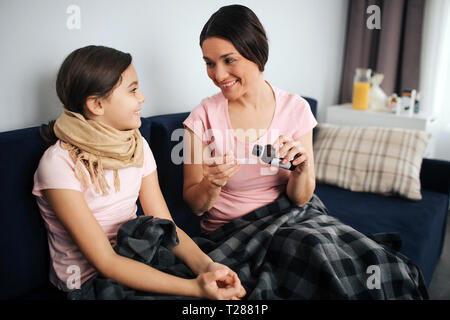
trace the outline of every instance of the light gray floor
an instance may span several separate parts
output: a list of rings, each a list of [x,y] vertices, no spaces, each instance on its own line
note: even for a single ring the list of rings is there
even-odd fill
[[[450,210],[449,215],[447,221],[446,234],[443,248],[441,256],[438,264],[433,276],[432,280],[428,289],[429,293],[430,299],[437,300],[450,300]]]

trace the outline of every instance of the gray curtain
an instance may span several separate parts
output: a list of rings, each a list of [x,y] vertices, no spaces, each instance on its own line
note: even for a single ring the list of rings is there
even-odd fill
[[[381,86],[387,95],[394,93],[400,94],[402,89],[418,89],[419,83],[420,57],[423,17],[425,0],[349,0],[349,12],[343,70],[339,103],[343,103],[352,101],[353,79],[355,68],[369,68],[376,72],[384,74],[384,79]],[[381,24],[380,29],[369,29],[366,24],[367,19],[373,14],[366,12],[369,5],[376,5],[380,8],[381,18]]]

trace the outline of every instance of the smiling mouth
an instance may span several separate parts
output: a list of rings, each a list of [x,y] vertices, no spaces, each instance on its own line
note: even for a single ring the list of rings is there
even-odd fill
[[[220,87],[226,90],[231,88],[232,86],[238,82],[238,80],[234,80],[234,81],[223,84],[220,84]]]

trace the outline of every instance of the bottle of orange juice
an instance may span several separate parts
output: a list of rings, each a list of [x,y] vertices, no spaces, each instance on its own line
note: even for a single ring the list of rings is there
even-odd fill
[[[354,80],[353,90],[352,105],[353,109],[362,110],[367,110],[369,103],[370,80],[371,74],[371,69],[357,68],[355,73]]]

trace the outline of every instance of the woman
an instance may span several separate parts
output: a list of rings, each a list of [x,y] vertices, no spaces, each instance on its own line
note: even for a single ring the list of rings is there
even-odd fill
[[[207,22],[200,35],[200,43],[208,75],[221,92],[202,101],[184,122],[185,130],[186,155],[184,169],[184,198],[194,212],[204,216],[201,223],[204,234],[202,248],[218,261],[233,268],[238,274],[247,292],[247,299],[423,299],[428,297],[420,270],[406,258],[389,248],[389,239],[395,239],[396,235],[383,234],[370,238],[348,226],[328,214],[326,207],[314,193],[315,181],[312,142],[312,130],[317,124],[306,101],[301,97],[276,88],[264,80],[263,73],[268,54],[267,40],[263,27],[253,12],[246,7],[235,5],[221,8]],[[272,143],[285,164],[290,160],[296,169],[291,171],[277,167],[273,170],[257,158],[259,147]],[[373,290],[367,286],[368,276],[366,271],[369,266],[379,266],[382,274],[391,275],[380,280],[379,289]],[[266,152],[260,158],[266,160],[273,155]]]
[[[204,27],[200,36],[200,44],[209,77],[222,92],[204,100],[192,112],[184,123],[186,131],[185,142],[185,150],[191,150],[190,159],[185,159],[183,192],[185,201],[197,215],[204,215],[201,224],[203,232],[208,233],[231,221],[272,202],[285,192],[291,201],[298,206],[302,206],[312,198],[315,187],[315,182],[312,140],[312,130],[317,123],[306,100],[297,95],[288,93],[273,86],[264,79],[263,71],[268,57],[268,41],[263,27],[257,17],[249,8],[239,5],[224,6],[213,14]],[[292,171],[270,167],[251,154],[256,144],[263,145],[272,144],[277,150],[277,157],[284,157],[283,164],[293,160],[292,164],[297,167]]]
[[[57,94],[65,108],[61,116],[47,127],[46,137],[51,139],[51,145],[44,153],[35,174],[33,191],[47,229],[51,258],[50,281],[62,291],[72,292],[98,274],[138,291],[214,299],[237,299],[246,294],[236,274],[226,266],[213,262],[181,229],[175,227],[180,243],[171,250],[179,258],[184,261],[198,277],[193,279],[185,279],[162,272],[146,264],[117,254],[113,248],[117,242],[117,233],[121,225],[136,218],[136,201],[139,197],[144,213],[162,219],[173,221],[159,187],[155,160],[147,142],[141,135],[139,129],[141,122],[140,114],[145,98],[141,91],[131,55],[111,48],[100,46],[88,46],[73,51],[64,61],[59,71],[56,84]],[[73,285],[73,271],[78,271],[79,279]]]

